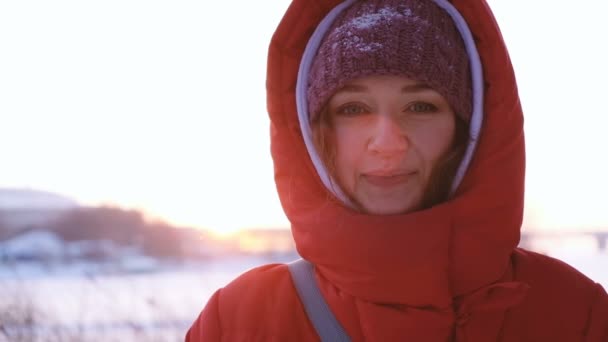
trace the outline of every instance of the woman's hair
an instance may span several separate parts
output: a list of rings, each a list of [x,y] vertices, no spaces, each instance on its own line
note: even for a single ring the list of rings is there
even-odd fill
[[[468,123],[459,115],[454,114],[455,122],[455,134],[450,148],[446,154],[439,160],[432,171],[422,202],[422,208],[428,208],[447,200],[457,171],[460,165],[469,142]]]
[[[459,166],[466,150],[469,138],[468,129],[468,123],[459,115],[454,114],[455,122],[455,134],[450,148],[446,153],[437,163],[432,171],[427,187],[424,192],[421,209],[429,208],[448,199],[453,181]],[[331,134],[333,134],[333,124],[326,106],[320,112],[311,123],[314,144],[333,182],[337,180],[336,173],[335,158],[336,154],[334,145],[331,138]],[[352,198],[350,198],[353,203],[358,203]],[[359,206],[357,209],[362,210]]]

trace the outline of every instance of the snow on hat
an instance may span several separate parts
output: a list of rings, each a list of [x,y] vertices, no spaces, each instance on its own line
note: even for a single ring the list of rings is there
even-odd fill
[[[311,121],[316,117],[333,94],[349,82],[358,78],[374,75],[389,75],[406,76],[428,85],[444,96],[458,116],[468,121],[472,110],[472,96],[470,72],[468,57],[462,38],[449,14],[430,0],[363,0],[355,3],[340,14],[325,36],[313,61],[309,76],[307,96]]]

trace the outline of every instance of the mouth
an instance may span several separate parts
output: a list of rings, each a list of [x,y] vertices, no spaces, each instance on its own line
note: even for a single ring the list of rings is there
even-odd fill
[[[384,173],[371,173],[363,174],[362,177],[370,184],[379,187],[392,187],[404,184],[410,181],[415,175],[416,171],[410,172]]]

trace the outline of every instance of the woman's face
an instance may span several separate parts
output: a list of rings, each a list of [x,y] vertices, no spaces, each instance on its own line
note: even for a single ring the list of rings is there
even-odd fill
[[[396,214],[410,212],[420,208],[432,172],[439,160],[450,150],[455,132],[455,119],[454,114],[445,98],[435,91],[425,85],[404,77],[394,76],[371,76],[352,81],[334,95],[328,103],[328,111],[333,129],[329,139],[334,146],[334,174],[343,190],[362,207],[365,212],[373,214]]]

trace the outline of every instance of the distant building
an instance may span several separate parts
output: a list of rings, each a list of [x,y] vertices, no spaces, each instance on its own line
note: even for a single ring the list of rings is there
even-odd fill
[[[73,241],[65,244],[65,252],[64,256],[66,260],[74,260],[79,259],[79,260],[102,261],[118,257],[123,254],[126,247],[118,246],[114,241],[101,239],[103,240],[87,240]]]
[[[79,206],[76,201],[65,196],[45,191],[28,189],[0,188],[0,209],[8,210],[23,209],[41,209],[62,210],[71,209]]]
[[[608,229],[597,228],[593,229],[587,228],[582,228],[575,230],[544,230],[524,229],[522,232],[519,246],[528,249],[545,253],[554,248],[568,248],[572,250],[596,251],[600,253],[604,253],[608,252]]]
[[[28,229],[37,228],[46,228],[47,223],[56,219],[68,210],[76,208],[79,206],[77,202],[65,196],[43,191],[24,189],[0,188],[0,241],[14,236],[20,232]]]
[[[55,234],[49,231],[37,230],[32,230],[0,243],[0,259],[6,261],[48,261],[59,260],[63,257],[64,249],[64,242]]]

